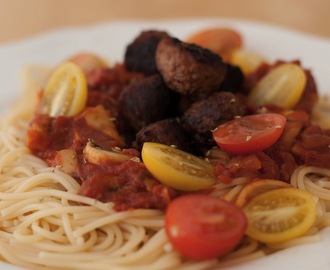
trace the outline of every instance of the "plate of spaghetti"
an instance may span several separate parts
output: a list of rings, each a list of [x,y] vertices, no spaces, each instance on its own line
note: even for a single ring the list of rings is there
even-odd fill
[[[284,266],[288,269],[330,269],[330,260],[323,253],[330,245],[330,120],[328,65],[324,59],[330,58],[329,40],[255,22],[226,19],[191,19],[164,21],[117,21],[88,27],[64,29],[0,47],[1,100],[0,145],[0,268],[5,270],[38,269],[86,269],[91,270],[114,269],[188,269],[277,269]]]

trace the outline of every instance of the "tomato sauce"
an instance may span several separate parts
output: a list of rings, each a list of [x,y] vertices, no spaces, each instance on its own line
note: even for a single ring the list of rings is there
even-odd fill
[[[234,178],[244,176],[251,179],[258,178],[265,178],[276,179],[288,182],[294,170],[301,165],[313,166],[329,168],[330,152],[329,146],[330,142],[329,131],[312,124],[310,120],[312,110],[318,99],[317,87],[314,79],[310,71],[306,70],[307,82],[303,94],[294,110],[290,111],[286,111],[279,107],[272,105],[267,105],[262,109],[266,112],[270,112],[279,113],[285,115],[287,120],[284,130],[279,140],[273,145],[264,151],[242,156],[231,156],[227,162],[217,163],[216,159],[209,158],[215,165],[215,174],[219,181],[227,183]],[[259,68],[245,78],[244,88],[251,88],[262,77],[270,70],[284,62],[279,60],[274,65],[264,64],[260,65]],[[259,113],[258,108],[249,107],[249,114]],[[300,65],[299,60],[293,62]]]
[[[94,198],[106,202],[114,202],[116,210],[126,210],[132,208],[166,209],[167,204],[178,194],[174,190],[159,183],[146,169],[142,162],[137,162],[130,160],[121,163],[91,164],[92,163],[82,164],[79,170],[79,175],[83,180],[79,194]]]
[[[142,77],[143,75],[126,71],[123,65],[117,65],[112,68],[98,69],[86,75],[89,89],[87,106],[82,113],[72,117],[51,117],[37,112],[27,131],[27,145],[34,154],[43,159],[51,166],[57,166],[75,178],[81,185],[79,194],[97,199],[106,202],[114,202],[116,210],[125,210],[133,208],[144,208],[165,209],[170,201],[183,193],[162,184],[150,174],[140,159],[140,152],[127,146],[123,137],[112,120],[118,118],[118,110],[116,106],[116,101],[121,92],[131,81]],[[214,172],[218,181],[228,183],[235,177],[279,179],[288,183],[294,170],[301,164],[312,165],[324,167],[329,167],[330,153],[329,149],[330,141],[330,132],[310,124],[310,113],[317,99],[316,85],[310,72],[306,70],[307,80],[307,85],[303,95],[297,106],[297,110],[288,112],[274,106],[270,106],[263,108],[269,112],[279,113],[286,116],[287,122],[283,133],[278,141],[266,150],[244,155],[237,155],[225,154],[226,158],[220,161],[212,156],[208,157],[214,168]],[[250,87],[258,81],[272,66],[265,64],[246,78],[244,87]],[[106,151],[120,155],[121,161],[109,158]],[[89,143],[93,158],[86,157],[86,148]],[[249,107],[248,114],[258,113],[259,108]]]
[[[119,64],[112,69],[98,70],[88,76],[90,85],[87,107],[83,112],[73,117],[67,117],[63,116],[55,117],[37,113],[31,122],[27,132],[27,145],[33,153],[43,159],[51,166],[57,166],[71,175],[81,184],[79,194],[107,202],[114,202],[116,210],[120,211],[135,208],[165,209],[169,202],[180,193],[161,184],[148,172],[143,163],[138,161],[140,154],[136,149],[125,148],[125,142],[110,119],[117,117],[117,112],[115,98],[119,91],[129,82],[129,78],[140,76],[135,74],[130,77]],[[115,160],[101,158],[97,164],[87,160],[84,152],[89,141],[97,148],[107,151],[115,149],[128,158],[123,163]]]
[[[319,127],[319,126],[310,124],[309,119],[309,115],[304,111],[296,111],[287,113],[287,122],[284,130],[279,140],[270,147],[263,151],[254,153],[249,155],[233,155],[224,165],[223,162],[219,164],[216,159],[209,158],[215,165],[215,173],[218,179],[222,182],[228,183],[234,178],[243,176],[251,179],[258,178],[263,178],[276,179],[289,182],[293,172],[298,166],[303,165],[329,168],[330,152],[329,146],[330,144],[330,132]]]

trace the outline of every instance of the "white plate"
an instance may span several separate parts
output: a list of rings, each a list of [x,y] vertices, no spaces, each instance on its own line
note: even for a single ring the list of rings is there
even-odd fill
[[[4,113],[8,105],[19,96],[21,86],[20,73],[23,68],[30,64],[55,65],[69,56],[80,51],[92,51],[108,59],[113,63],[123,59],[125,47],[141,30],[152,29],[165,30],[177,37],[183,39],[193,32],[207,27],[216,26],[230,27],[238,30],[243,36],[245,43],[245,48],[256,52],[264,56],[271,61],[279,59],[288,60],[300,59],[304,67],[311,70],[316,80],[320,92],[330,94],[330,81],[329,77],[330,67],[330,40],[295,32],[290,30],[249,21],[242,21],[227,19],[187,19],[189,20],[163,21],[119,21],[81,28],[73,28],[56,31],[19,42],[0,46],[0,113]],[[330,270],[330,256],[326,256],[326,251],[330,249],[330,229],[322,232],[322,238],[320,242],[303,245],[285,250],[257,260],[227,269],[244,270],[257,269],[277,270],[283,268],[293,270],[297,269],[302,270]],[[21,270],[23,269],[0,262],[0,270]]]

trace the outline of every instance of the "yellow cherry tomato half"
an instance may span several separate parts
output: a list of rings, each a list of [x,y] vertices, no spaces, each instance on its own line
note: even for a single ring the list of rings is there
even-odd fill
[[[312,195],[305,191],[297,189],[292,187],[293,188],[281,188],[265,192],[253,198],[244,209],[246,215],[248,220],[248,226],[246,234],[252,238],[265,243],[273,243],[291,240],[304,234],[312,227],[316,217],[316,204]]]
[[[215,183],[215,179],[212,165],[206,161],[200,158],[173,147],[157,143],[147,142],[143,144],[142,153],[142,159],[146,167],[154,177],[164,184],[178,190],[187,191],[193,191],[207,189]]]
[[[262,63],[266,63],[267,62],[264,58],[257,54],[253,52],[245,50],[240,48],[241,49],[236,49],[232,51],[229,62],[234,65],[239,66],[244,74],[246,75],[252,72],[258,68]]]
[[[249,94],[248,100],[253,104],[258,105],[274,104],[282,107],[286,109],[292,109],[297,103],[302,95],[305,88],[307,79],[304,70],[298,65],[289,63],[285,63],[278,66],[269,71],[256,85]]]
[[[54,72],[50,78],[43,93],[42,98],[40,111],[44,114],[48,114],[53,117],[60,116],[72,116],[76,115],[84,109],[86,105],[88,92],[87,87],[87,82],[84,74],[80,68],[76,64],[69,62],[65,62],[58,67]]]

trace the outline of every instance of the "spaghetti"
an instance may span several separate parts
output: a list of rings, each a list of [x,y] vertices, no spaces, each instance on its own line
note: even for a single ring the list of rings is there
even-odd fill
[[[164,215],[161,211],[155,210],[140,209],[121,212],[114,212],[112,203],[103,203],[93,199],[77,195],[79,186],[76,180],[56,168],[49,168],[45,162],[30,154],[25,145],[25,133],[28,123],[28,119],[22,119],[21,115],[31,115],[31,107],[25,105],[25,111],[21,105],[19,110],[15,111],[1,122],[0,197],[1,228],[0,237],[0,253],[2,259],[16,265],[31,269],[175,269],[175,267],[187,267],[187,269],[204,269],[216,264],[215,260],[196,263],[184,262],[170,246],[167,241],[163,227],[164,223]]]
[[[0,210],[1,216],[0,249],[1,258],[6,261],[19,266],[31,269],[174,269],[208,269],[215,265],[226,266],[258,258],[264,256],[272,250],[282,249],[290,246],[319,240],[318,231],[325,227],[330,225],[330,214],[329,210],[330,196],[330,170],[313,167],[299,167],[292,176],[291,182],[293,186],[306,190],[314,195],[318,200],[319,215],[315,226],[310,230],[310,234],[286,243],[274,244],[268,247],[263,247],[252,239],[245,239],[240,248],[223,258],[220,263],[216,260],[197,262],[184,261],[171,247],[167,241],[164,229],[164,215],[161,211],[142,209],[119,212],[115,212],[112,208],[112,203],[103,203],[93,199],[77,195],[79,186],[76,180],[56,168],[49,168],[45,162],[30,154],[25,145],[25,131],[29,123],[28,118],[21,116],[32,115],[32,106],[26,106],[20,105],[18,110],[13,111],[8,117],[2,119],[1,124],[0,195]],[[230,189],[232,193],[237,192],[244,183],[244,179],[237,179],[229,185],[220,185],[217,192],[224,194]]]

